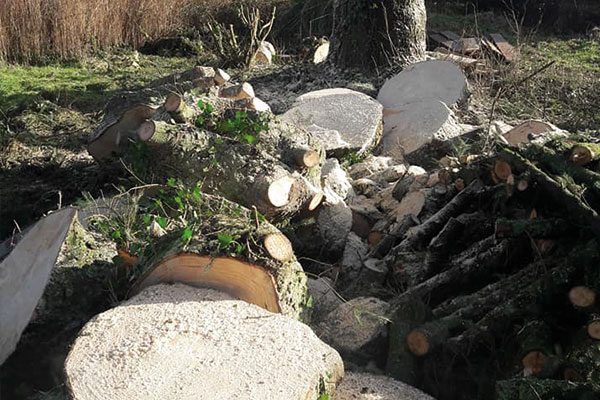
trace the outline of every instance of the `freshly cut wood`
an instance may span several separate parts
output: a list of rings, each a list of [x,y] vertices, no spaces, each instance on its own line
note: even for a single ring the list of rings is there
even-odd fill
[[[291,242],[289,240],[286,236],[280,233],[273,233],[265,236],[264,241],[264,246],[268,253],[276,260],[280,261],[285,262],[289,261],[294,258],[294,253]]]
[[[490,37],[495,45],[498,49],[504,58],[508,62],[514,62],[518,57],[518,51],[509,43],[507,41],[501,34],[490,34]]]
[[[450,108],[467,96],[467,79],[460,67],[451,61],[429,60],[410,65],[401,72],[385,82],[379,92],[377,99],[386,109],[396,109],[408,104],[425,101],[440,101]]]
[[[330,49],[330,42],[325,40],[315,49],[312,59],[313,64],[320,64],[326,61],[329,55]]]
[[[245,83],[231,86],[223,88],[219,91],[219,96],[225,98],[231,99],[233,100],[250,99],[255,97],[254,90],[250,83]]]
[[[321,161],[321,156],[318,151],[308,148],[297,147],[299,148],[292,149],[293,157],[297,165],[304,168],[311,168],[317,166]]]
[[[337,400],[396,400],[400,399],[407,400],[433,400],[433,398],[421,391],[403,382],[388,377],[383,375],[376,375],[368,373],[351,372],[347,372],[339,385],[337,386],[332,399]]]
[[[69,397],[75,400],[94,400],[99,399],[132,400],[229,399],[249,400],[262,399],[316,400],[319,396],[319,387],[331,393],[343,374],[343,363],[338,353],[318,339],[309,327],[292,318],[273,313],[218,291],[176,284],[150,287],[119,306],[96,316],[83,329],[73,345],[65,362],[66,385]]]
[[[272,63],[273,55],[269,49],[263,46],[262,46],[257,49],[257,50],[252,58],[252,65],[271,65]]]
[[[400,222],[405,216],[410,215],[417,217],[420,215],[425,205],[426,199],[426,194],[422,191],[414,191],[407,194],[402,200],[399,205],[394,211],[393,213],[396,218],[397,222]]]
[[[515,127],[504,134],[503,137],[507,140],[510,145],[514,146],[530,142],[537,137],[546,133],[558,131],[559,129],[553,125],[539,120],[529,120]]]
[[[170,139],[169,136],[176,129],[174,126],[163,121],[153,121],[149,120],[142,123],[136,132],[137,139],[143,142],[162,143],[166,143]]]
[[[172,93],[166,99],[164,105],[165,109],[177,123],[184,123],[192,121],[195,115],[195,111],[187,105],[183,97],[180,95]]]
[[[583,286],[577,286],[572,288],[569,292],[569,299],[572,304],[577,307],[585,309],[593,306],[596,302],[596,295],[595,291],[587,287]]]
[[[214,79],[215,83],[219,86],[223,86],[225,84],[230,81],[231,77],[228,73],[221,69],[215,69],[215,74]]]
[[[119,117],[110,116],[106,118],[96,130],[91,134],[88,146],[88,151],[96,161],[104,161],[121,152],[130,140],[135,140],[135,135],[137,130],[143,122],[151,118],[155,114],[156,109],[149,106],[140,105],[127,110]]]
[[[592,321],[588,323],[587,328],[587,332],[590,337],[591,338],[595,340],[600,340],[600,318],[597,316],[592,319]]]
[[[180,282],[191,286],[212,288],[227,293],[231,296],[259,306],[275,313],[281,312],[278,296],[273,277],[262,267],[231,258],[214,258],[192,254],[181,254],[165,259],[155,266],[149,274],[145,276],[136,288],[136,292],[160,283],[169,283]]]
[[[269,105],[257,97],[251,98],[246,98],[236,101],[234,106],[254,111],[261,113],[271,112],[271,109]]]
[[[443,102],[435,99],[426,98],[421,100],[417,100],[388,109],[384,118],[384,134],[380,147],[380,155],[402,159],[405,154],[407,155],[434,141],[445,141],[459,136],[465,133],[452,112]]]
[[[422,357],[430,353],[444,342],[447,338],[451,336],[452,332],[459,328],[463,327],[464,321],[460,318],[450,316],[440,320],[428,322],[410,331],[406,337],[406,342],[411,352],[417,356]]]
[[[493,170],[495,177],[502,181],[506,182],[511,175],[512,177],[512,171],[511,167],[509,163],[501,159],[499,159],[495,161]]]
[[[243,208],[222,198],[203,194],[200,206],[193,208],[198,215],[193,235],[185,242],[181,240],[181,235],[171,233],[156,239],[155,248],[160,250],[144,261],[148,268],[135,284],[134,294],[154,284],[179,282],[194,286],[214,288],[273,312],[279,312],[298,318],[307,302],[306,276],[295,257],[289,241],[279,230],[265,220],[259,220],[255,212]],[[201,216],[203,210],[211,210],[208,217]],[[213,232],[226,232],[224,237]]]
[[[382,106],[374,99],[362,93],[342,88],[335,88],[309,92],[297,98],[293,106],[282,117],[283,121],[300,126],[311,132],[316,140],[321,143],[324,149],[329,153],[342,154],[354,151],[360,154],[364,153],[373,147],[378,143],[382,130]]]
[[[0,299],[2,306],[0,310],[0,366],[15,349],[23,331],[28,324],[50,278],[51,274],[69,231],[76,218],[77,214],[75,209],[68,208],[52,214],[38,222],[18,243],[0,265]]]
[[[520,346],[521,362],[524,369],[524,375],[528,376],[532,375],[537,376],[547,375],[551,366],[551,357],[554,352],[554,343],[552,337],[552,332],[548,325],[542,321],[534,320],[526,323],[519,331],[516,339]]]
[[[577,165],[586,165],[596,160],[600,159],[600,144],[592,143],[579,143],[572,147],[570,158],[571,162]]]

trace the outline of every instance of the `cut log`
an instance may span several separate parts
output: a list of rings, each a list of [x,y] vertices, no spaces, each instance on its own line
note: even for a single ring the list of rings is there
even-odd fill
[[[228,73],[221,69],[215,69],[215,74],[214,79],[215,83],[219,86],[223,86],[225,84],[230,81],[231,77]]]
[[[140,141],[154,144],[165,143],[170,140],[170,135],[173,134],[176,129],[174,126],[162,121],[144,121],[136,131],[136,138]]]
[[[590,338],[594,339],[595,340],[600,340],[600,317],[596,315],[592,319],[588,324],[587,327],[587,332]]]
[[[292,260],[295,256],[293,250],[292,245],[288,238],[284,235],[280,233],[273,233],[265,236],[263,243],[266,250],[275,260],[285,262]]]
[[[408,347],[413,354],[420,357],[424,356],[432,352],[438,347],[444,343],[446,339],[452,335],[454,331],[463,327],[465,322],[462,319],[452,316],[440,320],[432,321],[418,327],[410,331],[406,337],[406,340]]]
[[[145,288],[160,283],[180,282],[193,286],[200,286],[218,289],[235,297],[264,308],[272,312],[279,312],[298,318],[302,312],[308,300],[306,290],[306,278],[292,251],[289,241],[273,226],[264,220],[257,219],[256,213],[229,202],[222,198],[203,194],[199,204],[194,208],[198,221],[188,221],[196,227],[191,238],[182,242],[180,232],[171,232],[155,241],[153,254],[145,257],[147,268],[136,284],[132,292],[137,293]],[[204,211],[210,212],[206,218],[201,215]],[[214,232],[226,232],[225,236]]]
[[[74,400],[112,399],[117,400],[218,399],[270,399],[279,398],[293,400],[317,399],[320,388],[330,393],[343,375],[343,362],[338,353],[317,338],[309,327],[289,317],[272,313],[218,291],[176,284],[172,285],[160,285],[149,288],[117,307],[98,315],[85,326],[74,343],[65,362],[66,387],[70,398]],[[294,376],[293,380],[272,378],[279,374]]]
[[[506,132],[503,136],[510,145],[515,146],[522,144],[529,143],[534,139],[543,134],[558,131],[558,128],[546,122],[535,120],[531,120],[525,122]]]
[[[384,132],[380,149],[380,155],[401,159],[405,155],[409,155],[430,143],[434,141],[445,141],[459,136],[465,132],[456,120],[453,112],[441,101],[425,97],[423,100],[416,101],[386,109],[384,120]]]
[[[583,286],[577,286],[572,288],[569,292],[569,299],[572,304],[576,307],[584,309],[591,307],[596,303],[596,295],[595,291],[587,287]]]
[[[204,192],[220,195],[249,208],[254,206],[265,216],[279,220],[290,218],[302,211],[317,207],[320,202],[320,189],[298,173],[291,172],[288,167],[256,146],[221,137],[213,136],[207,137],[207,133],[191,127],[178,125],[171,128],[177,130],[168,135],[166,141],[147,147],[146,157],[141,158],[137,149],[129,148],[123,158],[128,163],[137,167],[136,172],[140,178],[150,182],[162,183],[169,178],[175,176],[184,184],[192,186],[200,181]]]
[[[392,379],[386,376],[355,372],[348,371],[335,391],[333,399],[338,400],[393,400],[397,399],[428,400],[433,400],[433,398],[421,391],[400,381]]]
[[[166,99],[164,105],[165,110],[169,113],[175,122],[180,123],[185,123],[193,121],[196,111],[188,106],[185,101],[183,97],[177,94],[171,93]]]
[[[96,161],[104,161],[110,158],[115,154],[122,153],[130,140],[135,140],[135,135],[137,130],[143,122],[149,119],[156,113],[156,109],[149,106],[140,105],[125,111],[120,117],[108,116],[102,123],[91,135],[88,147],[88,151]]]
[[[495,177],[502,181],[506,182],[509,177],[512,176],[512,170],[510,166],[510,164],[503,160],[499,159],[495,161],[494,166],[493,172]]]
[[[247,99],[248,98],[250,99],[255,97],[254,88],[248,83],[242,83],[244,84],[235,85],[228,87],[222,88],[219,92],[219,96],[225,98],[235,100]]]
[[[450,108],[467,96],[467,80],[461,69],[454,62],[433,60],[421,62],[411,65],[384,83],[376,99],[387,109],[395,109],[411,103],[418,103],[426,99],[438,100]]]
[[[530,173],[532,181],[536,182],[541,190],[551,199],[563,207],[574,221],[583,226],[591,226],[596,232],[600,232],[600,218],[596,212],[584,203],[576,196],[572,194],[559,183],[553,179],[528,160],[519,154],[509,149],[503,149],[500,156],[522,172],[527,171]]]
[[[374,99],[362,93],[342,88],[334,88],[315,91],[307,93],[297,98],[292,108],[281,117],[283,121],[300,126],[308,130],[329,154],[342,155],[350,152],[365,153],[377,144],[382,132],[382,106]]]
[[[592,143],[577,143],[571,150],[570,161],[577,165],[583,166],[600,159],[600,144]]]
[[[418,385],[420,382],[420,371],[417,367],[417,359],[407,346],[406,336],[411,330],[423,324],[431,318],[431,311],[422,301],[415,299],[407,299],[395,306],[392,313],[390,329],[390,340],[388,358],[386,368],[386,373],[394,378],[412,385]]]
[[[542,321],[534,320],[526,323],[518,332],[516,340],[519,345],[521,361],[524,371],[524,376],[529,376],[548,377],[552,375],[552,366],[551,357],[554,352],[554,343],[551,329]]]
[[[0,265],[0,296],[3,306],[0,310],[0,366],[14,350],[24,329],[28,324],[49,280],[52,271],[71,227],[76,218],[76,209],[65,209],[49,216],[37,223],[19,242]]]

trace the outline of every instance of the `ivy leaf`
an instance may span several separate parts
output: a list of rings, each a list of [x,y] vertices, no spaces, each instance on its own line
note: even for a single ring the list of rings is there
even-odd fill
[[[112,235],[111,235],[113,239],[120,239],[122,238],[122,234],[120,230],[118,229],[114,231],[113,231]]]
[[[151,222],[151,216],[149,214],[145,214],[143,217],[143,221],[144,225],[149,225]]]
[[[243,136],[244,142],[245,140],[248,144],[252,144],[257,140],[255,136],[250,134],[244,134]]]
[[[175,188],[177,185],[177,180],[174,178],[168,178],[167,181],[167,186],[172,187],[170,188]]]
[[[217,236],[217,238],[221,246],[226,247],[228,247],[234,240],[233,236],[223,233],[219,233]]]
[[[157,217],[156,221],[159,225],[161,228],[166,229],[168,222],[167,218],[160,216],[158,217]]]
[[[198,103],[197,104],[199,109],[203,110],[205,108],[205,104],[203,100],[198,100]]]
[[[196,201],[200,201],[201,199],[201,191],[199,186],[197,185],[196,185],[193,190],[192,193],[192,198]]]
[[[243,246],[239,243],[236,244],[235,253],[239,255],[241,254],[243,250]]]
[[[184,242],[188,242],[192,237],[193,236],[193,232],[191,228],[190,227],[186,227],[182,233],[181,238]]]
[[[209,103],[206,103],[205,108],[205,113],[209,114],[213,113],[214,109],[213,105]]]

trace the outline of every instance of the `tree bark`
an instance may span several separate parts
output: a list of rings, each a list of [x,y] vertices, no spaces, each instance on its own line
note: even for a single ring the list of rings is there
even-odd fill
[[[335,0],[333,5],[334,23],[332,42],[333,46],[334,61],[340,66],[353,67],[377,66],[384,64],[392,64],[398,61],[405,62],[420,60],[424,58],[426,47],[426,13],[424,0],[377,0],[373,2],[358,0]]]

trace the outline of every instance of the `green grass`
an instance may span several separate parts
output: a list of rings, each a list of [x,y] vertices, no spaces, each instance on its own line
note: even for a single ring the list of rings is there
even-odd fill
[[[15,114],[42,100],[48,100],[56,104],[85,111],[99,111],[100,103],[119,90],[140,87],[154,79],[192,66],[194,60],[186,58],[147,56],[138,56],[131,52],[124,51],[113,55],[96,56],[77,62],[51,64],[39,66],[7,65],[0,65],[0,114]]]
[[[600,72],[600,43],[594,40],[585,38],[551,38],[553,39],[546,38],[533,44],[530,53],[536,56],[540,56],[549,60],[555,60],[560,67],[581,72]]]

